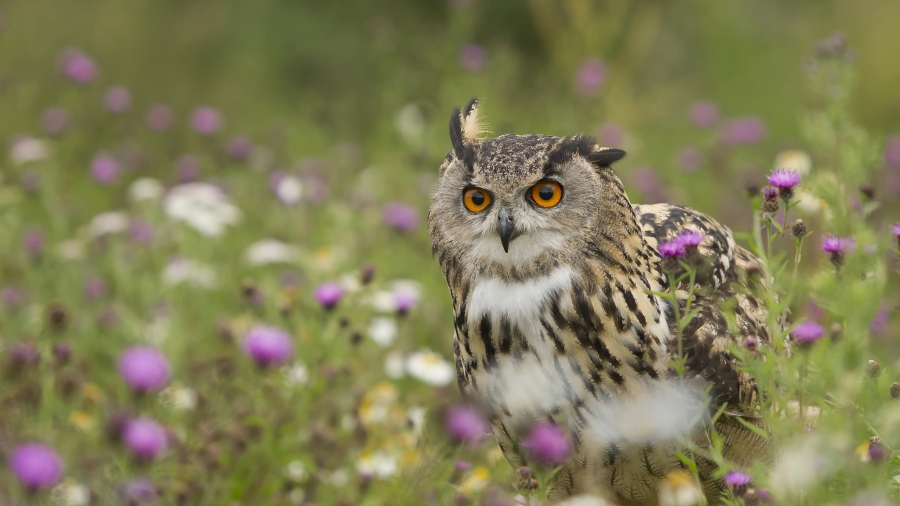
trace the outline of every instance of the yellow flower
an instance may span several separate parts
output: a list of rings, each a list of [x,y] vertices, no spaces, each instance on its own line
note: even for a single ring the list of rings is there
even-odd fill
[[[397,392],[395,387],[390,383],[386,381],[380,381],[373,389],[366,393],[362,401],[358,410],[360,419],[364,425],[368,425],[385,422],[388,417],[391,408],[397,398]]]
[[[464,494],[470,494],[482,490],[488,483],[490,477],[490,473],[487,468],[481,466],[477,466],[463,479],[459,486],[459,490]]]
[[[95,424],[95,420],[93,416],[83,411],[74,411],[70,416],[69,421],[78,428],[84,431],[88,431],[94,428]]]
[[[89,382],[84,384],[82,391],[83,399],[90,401],[97,403],[101,403],[103,401],[104,395],[100,387],[93,383]]]
[[[682,470],[675,470],[664,477],[660,484],[658,497],[660,506],[691,506],[699,504],[704,500],[704,496],[701,487],[693,475],[686,471]]]

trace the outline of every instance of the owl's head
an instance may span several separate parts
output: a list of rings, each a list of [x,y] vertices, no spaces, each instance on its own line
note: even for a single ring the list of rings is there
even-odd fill
[[[436,256],[452,256],[453,261],[482,266],[515,266],[531,262],[544,255],[576,251],[589,244],[606,228],[614,238],[616,227],[633,215],[620,181],[609,166],[624,157],[625,152],[619,149],[600,148],[592,138],[582,136],[566,137],[509,134],[486,140],[480,140],[483,131],[479,119],[478,101],[474,99],[461,111],[455,108],[450,119],[450,134],[452,149],[441,166],[439,181],[429,215],[429,229]]]

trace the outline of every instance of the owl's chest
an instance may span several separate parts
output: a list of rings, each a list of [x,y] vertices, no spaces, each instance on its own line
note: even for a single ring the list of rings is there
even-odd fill
[[[645,293],[604,295],[604,291],[568,267],[559,267],[545,275],[518,282],[489,278],[478,280],[467,293],[457,297],[456,316],[458,347],[457,365],[463,389],[478,396],[498,412],[526,423],[529,418],[563,410],[570,411],[589,401],[620,396],[641,386],[646,377],[658,376],[661,370],[668,330],[664,320],[654,303]],[[640,297],[641,303],[636,312],[627,301]]]

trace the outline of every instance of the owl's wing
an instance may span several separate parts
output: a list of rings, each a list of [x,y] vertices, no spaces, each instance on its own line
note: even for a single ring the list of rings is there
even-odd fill
[[[757,403],[757,388],[753,377],[739,370],[736,357],[728,350],[732,345],[744,343],[747,338],[756,338],[759,346],[768,346],[767,312],[763,303],[756,295],[763,287],[758,273],[762,271],[758,259],[751,253],[735,243],[730,230],[710,217],[686,207],[668,204],[634,205],[646,242],[655,249],[659,243],[672,240],[685,229],[703,233],[706,237],[697,249],[704,257],[696,276],[691,310],[699,310],[684,330],[682,340],[688,374],[703,378],[711,385],[714,404],[720,406],[727,402],[729,411],[751,414]],[[679,297],[687,298],[688,281],[682,281],[677,286]],[[672,336],[676,335],[673,322]]]

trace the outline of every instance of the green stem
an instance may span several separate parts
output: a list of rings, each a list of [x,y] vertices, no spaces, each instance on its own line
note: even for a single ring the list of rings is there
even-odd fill
[[[676,281],[673,272],[669,271],[667,273],[671,293],[671,301],[673,305],[673,310],[675,321],[677,348],[676,369],[679,375],[683,377],[684,370],[683,363],[683,348],[682,337],[681,314],[679,307],[676,290]]]

